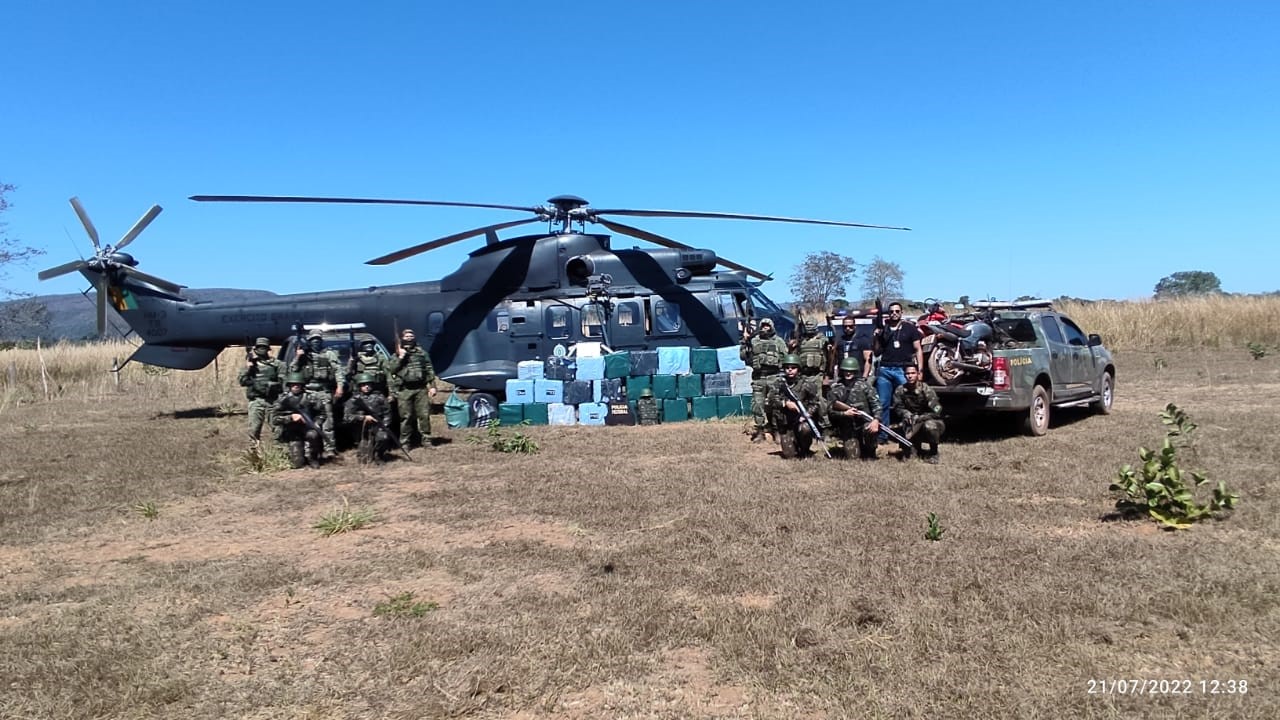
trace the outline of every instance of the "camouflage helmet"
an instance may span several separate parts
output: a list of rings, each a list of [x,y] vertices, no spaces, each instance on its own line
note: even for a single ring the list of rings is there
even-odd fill
[[[653,398],[653,393],[650,388],[645,388],[640,391],[639,398]]]
[[[850,371],[855,372],[860,369],[860,363],[855,357],[846,357],[839,363],[839,370],[843,372]]]
[[[797,354],[789,353],[782,356],[780,365],[784,367],[789,366],[789,365],[799,367],[801,364],[800,358]]]
[[[770,318],[766,317],[759,320],[759,327],[763,328],[766,326],[770,327],[774,327],[774,321]]]
[[[259,337],[255,340],[254,347],[270,347],[270,339],[266,337]]]
[[[376,382],[375,378],[372,374],[366,373],[358,373],[354,379],[357,386],[367,384],[371,385]]]
[[[376,346],[376,342],[372,339],[364,339],[359,342],[359,349],[362,350],[373,351]]]
[[[316,340],[323,340],[323,336],[321,332],[317,330],[312,330],[307,336],[307,341]]]
[[[286,385],[305,385],[307,381],[305,375],[299,372],[291,372],[286,377]]]

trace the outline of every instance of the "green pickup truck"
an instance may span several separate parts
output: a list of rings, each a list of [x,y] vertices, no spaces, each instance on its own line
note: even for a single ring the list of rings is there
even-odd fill
[[[990,375],[980,381],[934,387],[948,416],[965,416],[987,413],[1021,414],[1025,431],[1034,436],[1044,435],[1049,429],[1051,409],[1088,406],[1100,414],[1110,413],[1114,397],[1115,369],[1113,358],[1097,334],[1087,334],[1068,317],[1046,306],[996,310],[992,322],[995,332]]]

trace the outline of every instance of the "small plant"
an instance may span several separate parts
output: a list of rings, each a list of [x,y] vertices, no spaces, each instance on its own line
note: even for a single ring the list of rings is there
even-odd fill
[[[536,454],[540,449],[537,443],[530,437],[518,431],[509,437],[502,433],[499,420],[495,419],[488,422],[485,436],[472,435],[468,437],[468,442],[483,443],[488,443],[492,449],[499,452],[511,453]],[[527,420],[521,423],[522,427],[530,424]]]
[[[926,518],[926,529],[924,535],[925,540],[936,542],[942,540],[945,529],[940,524],[939,518],[935,512],[929,512]]]
[[[267,474],[290,469],[292,466],[285,447],[273,442],[258,442],[245,449],[238,458],[238,468],[239,474]]]
[[[336,508],[322,516],[320,520],[312,526],[326,537],[359,529],[370,523],[376,517],[376,512],[370,508],[351,509],[346,498],[344,496],[342,508]]]
[[[413,592],[403,592],[375,605],[372,613],[376,616],[403,617],[422,617],[431,612],[438,609],[438,604],[431,601],[415,601]]]
[[[159,510],[157,504],[153,501],[141,501],[134,504],[132,509],[140,515],[150,521],[154,521],[159,515]]]
[[[1162,357],[1157,356],[1153,359],[1153,363],[1154,369],[1158,371],[1167,368],[1167,361]]]
[[[1260,360],[1268,354],[1268,350],[1266,346],[1260,343],[1254,342],[1249,342],[1246,346],[1251,356],[1255,360]]]
[[[1173,403],[1169,403],[1160,414],[1161,423],[1168,428],[1166,433],[1169,438],[1180,438],[1183,446],[1190,446],[1193,442],[1193,434],[1198,425],[1191,420],[1185,411],[1179,408]]]
[[[1130,518],[1148,516],[1168,529],[1187,529],[1195,522],[1210,517],[1219,517],[1236,506],[1240,496],[1230,492],[1222,480],[1218,480],[1208,503],[1198,503],[1195,490],[1210,481],[1202,472],[1185,471],[1177,464],[1175,438],[1187,439],[1196,426],[1183,411],[1171,403],[1161,415],[1162,422],[1169,428],[1158,453],[1141,446],[1138,453],[1143,465],[1136,469],[1127,464],[1121,468],[1115,481],[1109,486],[1109,490],[1120,495],[1115,507],[1122,516]]]

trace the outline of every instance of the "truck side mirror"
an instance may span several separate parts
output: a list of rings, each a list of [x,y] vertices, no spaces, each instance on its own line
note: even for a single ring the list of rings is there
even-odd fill
[[[1088,345],[1091,347],[1101,346],[1103,342],[1099,334],[1093,333],[1088,335]]]

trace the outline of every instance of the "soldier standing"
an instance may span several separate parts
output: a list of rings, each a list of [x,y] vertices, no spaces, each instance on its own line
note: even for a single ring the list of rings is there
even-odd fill
[[[940,439],[945,430],[945,424],[941,418],[942,408],[937,395],[933,388],[920,380],[919,369],[913,365],[905,367],[906,383],[894,390],[892,411],[901,426],[901,433],[920,449],[920,458],[935,465],[938,461],[938,447]],[[902,458],[909,458],[911,454],[910,448],[904,448]]]
[[[390,425],[390,405],[386,397],[376,389],[376,377],[368,373],[360,373],[355,378],[356,391],[349,397],[344,406],[343,422],[354,431],[358,440],[358,455],[362,462],[384,462],[391,446]]]
[[[820,404],[820,397],[811,384],[800,376],[800,358],[794,354],[786,354],[781,359],[783,373],[775,377],[769,385],[765,402],[766,409],[770,412],[784,458],[791,459],[808,453],[814,439],[814,435],[808,423],[804,420],[801,407],[812,419]]]
[[[644,388],[640,393],[637,403],[637,421],[639,425],[655,425],[661,423],[661,414],[658,408],[657,401],[650,388]]]
[[[248,402],[248,438],[255,444],[260,441],[263,424],[273,425],[272,408],[282,391],[282,363],[278,360],[270,357],[270,340],[265,337],[258,337],[247,359],[246,366],[239,372],[238,383],[244,388]]]
[[[745,331],[740,349],[740,357],[752,367],[752,410],[755,422],[755,430],[751,438],[752,442],[760,442],[767,432],[777,435],[770,415],[766,410],[765,403],[768,389],[773,380],[780,374],[782,357],[787,354],[786,342],[776,335],[773,321],[768,317],[759,321],[759,333],[753,337],[748,327]]]
[[[416,344],[416,332],[406,327],[401,333],[396,359],[390,362],[388,378],[395,392],[398,409],[401,416],[400,443],[410,447],[415,429],[420,437],[420,444],[428,448],[432,447],[430,424],[430,404],[437,391],[434,384],[436,378],[430,358],[424,350]]]
[[[321,398],[326,406],[325,421],[321,427],[323,434],[324,450],[331,455],[336,454],[336,441],[333,423],[334,409],[334,399],[342,397],[345,380],[345,370],[335,351],[324,348],[323,335],[313,332],[308,338],[306,344],[300,344],[288,368],[290,373],[299,373],[304,377],[307,390]]]
[[[808,382],[814,385],[817,392],[821,394],[824,378],[827,368],[827,364],[830,342],[826,336],[817,334],[816,324],[809,319],[801,322],[801,338],[798,343],[795,352],[801,361],[800,372],[803,378]]]
[[[302,373],[291,373],[287,378],[288,391],[277,400],[273,408],[277,440],[287,445],[289,458],[294,469],[307,464],[314,468],[319,466],[324,452],[322,423],[328,423],[331,427],[330,404],[322,393],[305,390],[306,378]]]
[[[844,449],[846,458],[852,458],[856,446],[860,458],[867,460],[876,460],[881,409],[876,391],[860,373],[860,362],[855,356],[843,358],[839,366],[840,382],[831,386],[829,413],[834,432]],[[872,418],[867,420],[858,410]]]
[[[358,351],[353,357],[351,363],[351,374],[355,376],[366,374],[372,376],[372,385],[375,390],[385,395],[387,391],[387,374],[383,358],[376,353],[376,341],[370,339],[360,341]]]

